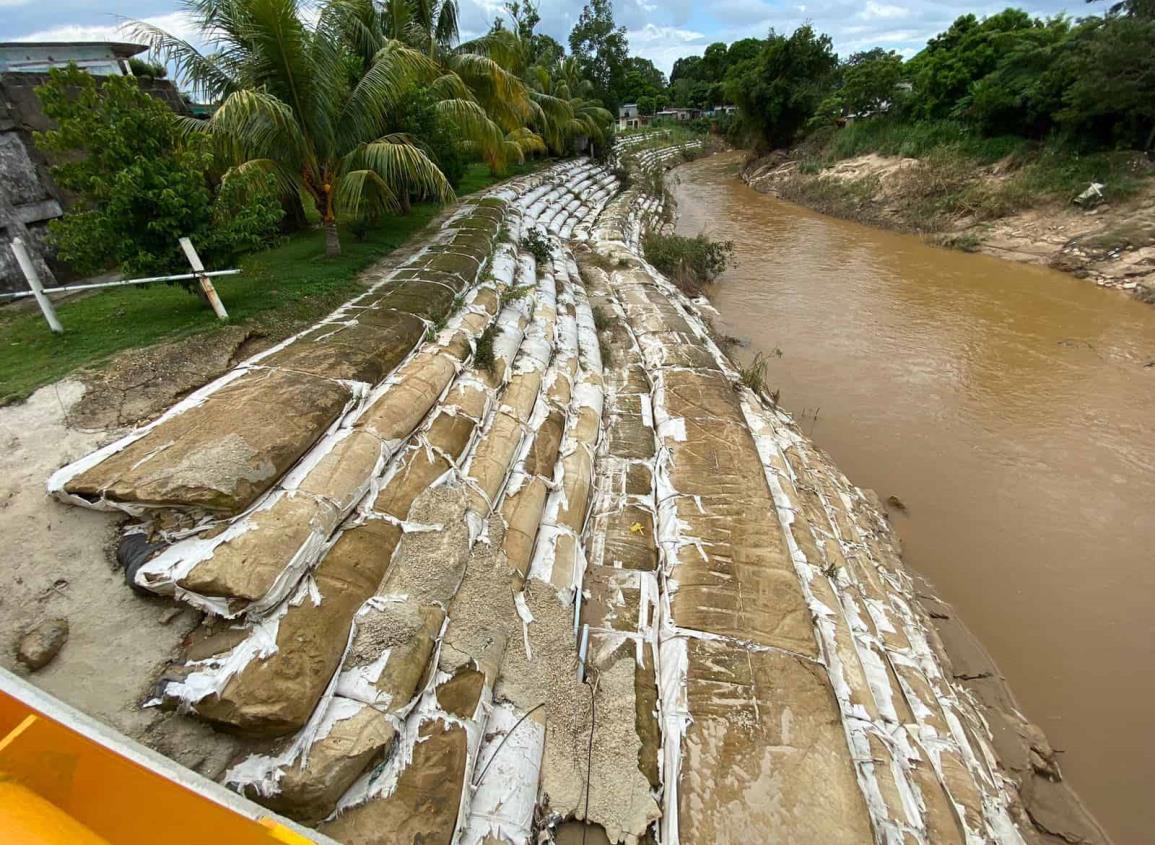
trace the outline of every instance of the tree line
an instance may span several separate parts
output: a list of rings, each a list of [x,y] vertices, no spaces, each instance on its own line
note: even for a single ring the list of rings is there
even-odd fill
[[[1040,19],[1014,8],[983,19],[964,14],[910,59],[880,48],[838,58],[829,37],[805,25],[790,33],[717,44],[675,62],[669,80],[650,60],[630,54],[626,30],[615,22],[611,0],[587,0],[565,46],[537,29],[541,20],[535,0],[509,0],[483,36],[462,42],[454,0],[187,0],[205,49],[141,22],[129,29],[196,99],[215,107],[211,119],[178,118],[152,108],[130,78],[97,84],[60,71],[46,89],[46,108],[61,128],[40,141],[64,155],[57,179],[79,197],[76,209],[53,228],[61,258],[89,271],[115,264],[155,273],[178,260],[167,246],[173,233],[202,233],[222,258],[267,242],[282,215],[300,226],[307,202],[321,222],[330,256],[340,251],[339,227],[407,211],[413,201],[449,199],[470,161],[484,161],[495,174],[535,156],[568,154],[583,139],[597,151],[609,147],[618,106],[633,102],[648,114],[668,106],[706,108],[725,103],[738,105],[737,118],[723,127],[737,142],[764,149],[789,146],[818,129],[871,118],[909,126],[936,124],[981,136],[1063,140],[1078,147],[1150,149],[1155,141],[1155,0],[1126,0],[1089,17]]]
[[[1012,8],[980,20],[974,13],[961,16],[908,61],[895,52],[876,48],[839,59],[829,38],[806,24],[788,35],[772,32],[765,38],[710,45],[703,56],[680,59],[675,65],[664,97],[676,105],[704,106],[725,101],[738,105],[740,118],[734,131],[760,147],[786,147],[817,127],[880,116],[913,123],[948,119],[984,136],[1014,136],[1038,140],[1057,136],[1078,147],[1150,149],[1155,141],[1155,0],[1131,0],[1111,6],[1102,14],[1076,19],[1064,15],[1044,20]]]
[[[535,29],[540,19],[533,0],[510,2],[487,34],[464,43],[460,38],[456,0],[210,0],[188,0],[185,8],[197,26],[205,49],[147,23],[131,23],[128,34],[150,45],[152,59],[169,67],[189,95],[214,109],[207,121],[163,111],[126,76],[98,82],[74,68],[55,72],[40,95],[58,128],[39,137],[42,147],[62,155],[56,178],[79,198],[73,211],[54,225],[53,237],[61,258],[83,272],[115,265],[136,272],[162,272],[175,262],[171,235],[202,233],[216,259],[267,242],[282,214],[269,212],[272,197],[292,220],[304,221],[303,202],[311,205],[325,233],[327,255],[340,253],[339,226],[407,211],[414,200],[448,201],[468,162],[483,161],[495,174],[535,156],[567,154],[583,141],[596,152],[611,141],[614,116],[598,97],[605,92],[596,55],[606,42],[597,18],[605,0],[592,0],[571,41],[579,47],[570,55]]]

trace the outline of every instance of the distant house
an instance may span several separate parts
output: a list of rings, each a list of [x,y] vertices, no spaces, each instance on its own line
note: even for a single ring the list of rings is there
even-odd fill
[[[701,110],[689,108],[671,108],[658,111],[655,115],[655,119],[658,120],[664,119],[679,122],[686,122],[700,117],[702,114]]]
[[[147,50],[145,45],[110,42],[0,42],[0,291],[23,290],[27,287],[10,247],[13,238],[20,237],[29,247],[46,283],[52,284],[56,276],[68,275],[68,268],[55,265],[45,241],[48,222],[63,215],[70,201],[51,178],[50,161],[34,144],[33,133],[52,128],[53,124],[44,114],[35,89],[47,81],[49,70],[72,63],[97,76],[133,75],[127,60]],[[140,78],[140,87],[181,114],[188,114],[188,108],[176,87],[166,79]]]
[[[637,103],[627,103],[619,107],[619,113],[618,126],[619,130],[634,129],[644,125],[645,119],[640,115]]]
[[[92,74],[100,76],[119,75],[132,75],[127,60],[149,49],[143,45],[113,42],[0,42],[0,73],[46,73],[50,68],[63,67],[73,63]]]

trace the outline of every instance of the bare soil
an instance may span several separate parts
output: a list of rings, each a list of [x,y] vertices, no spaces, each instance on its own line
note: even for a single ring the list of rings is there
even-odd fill
[[[970,186],[995,186],[1006,177],[998,165],[964,173],[949,173],[917,159],[870,154],[841,161],[818,172],[805,172],[799,163],[780,152],[747,163],[742,176],[756,190],[806,205],[824,213],[904,231],[926,234],[942,245],[994,255],[1006,259],[1049,266],[1092,281],[1101,286],[1127,291],[1145,301],[1155,303],[1155,183],[1150,184],[1137,196],[1121,202],[1106,202],[1092,208],[1051,202],[1001,215],[993,208],[953,215],[929,213],[937,197]]]
[[[175,607],[165,600],[140,597],[126,586],[122,572],[113,565],[118,515],[66,506],[47,496],[43,482],[56,468],[77,459],[121,434],[117,428],[81,429],[67,425],[86,394],[81,382],[69,379],[40,389],[22,404],[0,408],[0,535],[6,539],[0,551],[0,665],[93,717],[208,776],[216,777],[234,753],[235,741],[189,719],[140,706],[151,696],[151,684],[201,617],[197,611]],[[19,640],[27,630],[53,617],[67,620],[70,631],[67,643],[48,665],[32,674],[15,659]]]

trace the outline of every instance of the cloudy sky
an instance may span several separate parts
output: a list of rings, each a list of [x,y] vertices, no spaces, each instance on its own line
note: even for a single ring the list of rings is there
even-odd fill
[[[981,0],[946,2],[938,0],[866,0],[862,2],[805,0],[613,0],[617,21],[627,27],[632,52],[648,57],[667,73],[677,57],[701,52],[709,43],[763,35],[772,27],[787,33],[806,20],[833,37],[836,49],[843,55],[865,48],[882,46],[913,55],[931,36],[947,27],[956,16],[968,12],[991,14],[1011,4]],[[0,40],[101,40],[115,38],[119,19],[127,17],[141,18],[196,41],[196,33],[181,10],[181,0],[0,0]],[[541,0],[542,29],[564,44],[585,0]],[[463,36],[483,33],[502,6],[502,0],[460,0]],[[1040,15],[1053,15],[1068,10],[1074,14],[1087,14],[1087,7],[1080,0],[1028,0],[1014,4]]]

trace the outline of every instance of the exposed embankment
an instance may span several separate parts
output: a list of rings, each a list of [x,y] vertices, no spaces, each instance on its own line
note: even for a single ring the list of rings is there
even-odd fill
[[[1090,280],[1101,286],[1124,290],[1155,304],[1155,180],[1127,199],[1112,201],[1109,185],[1103,202],[1086,208],[1071,202],[1026,198],[1016,185],[1006,162],[981,167],[950,159],[922,159],[871,154],[848,158],[821,168],[780,151],[760,158],[752,158],[743,169],[743,178],[755,189],[833,215],[893,229],[930,235],[941,244],[1024,262],[1050,266]]]
[[[230,787],[345,843],[544,843],[576,822],[616,843],[1030,844],[1105,840],[1064,789],[1046,796],[1076,821],[1039,822],[1017,757],[1004,761],[996,734],[1027,735],[1031,771],[1051,772],[1050,750],[1006,704],[1006,721],[992,721],[955,679],[880,509],[804,437],[790,418],[748,385],[712,339],[704,312],[637,254],[640,235],[663,218],[663,200],[647,189],[683,149],[648,145],[628,153],[631,188],[621,192],[615,172],[588,162],[568,162],[516,181],[458,209],[426,247],[317,326],[242,363],[149,424],[56,472],[48,487],[64,503],[125,514],[120,545],[134,587],[204,614],[155,679],[149,703],[168,725],[193,725],[220,744],[211,761],[184,758]]]

